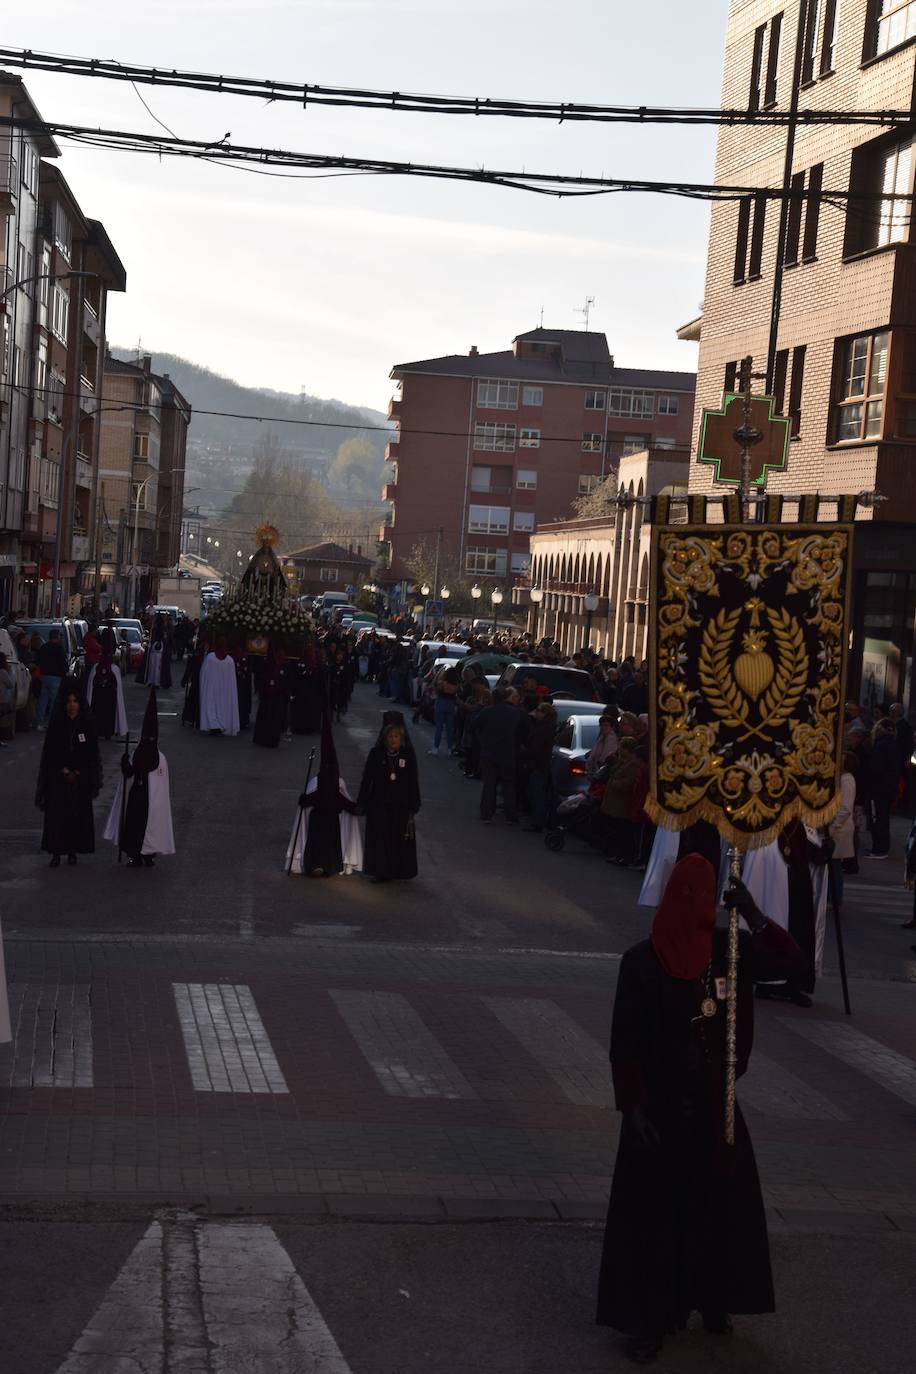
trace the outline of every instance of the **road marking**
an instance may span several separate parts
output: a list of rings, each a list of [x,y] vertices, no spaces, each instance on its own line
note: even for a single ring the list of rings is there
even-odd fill
[[[612,1105],[610,1070],[607,1052],[565,1012],[551,1000],[520,997],[482,997],[482,1001],[556,1083],[568,1099],[577,1105],[608,1108]]]
[[[272,1228],[260,1223],[206,1223],[183,1214],[150,1224],[56,1374],[160,1374],[166,1370],[192,1374],[233,1374],[254,1369],[260,1374],[301,1374],[305,1369],[319,1374],[353,1374],[325,1321]]]
[[[860,1031],[837,1021],[808,1021],[780,1018],[782,1023],[866,1076],[911,1106],[916,1106],[916,1064],[910,1059],[889,1049],[880,1042]]]
[[[388,1095],[416,1098],[476,1099],[478,1095],[403,995],[393,993],[331,990],[330,994],[350,1033]]]
[[[795,1119],[847,1121],[848,1117],[836,1106],[797,1076],[770,1058],[754,1050],[751,1056],[748,1071],[739,1079],[738,1090],[742,1103],[765,1115]]]
[[[288,1088],[249,989],[246,985],[173,983],[173,991],[193,1085],[199,1091],[243,1093],[287,1094]]]
[[[91,987],[87,984],[59,985],[13,984],[9,987],[10,1015],[14,1041],[0,1050],[0,1076],[12,1087],[92,1088],[94,1083],[91,1011]]]

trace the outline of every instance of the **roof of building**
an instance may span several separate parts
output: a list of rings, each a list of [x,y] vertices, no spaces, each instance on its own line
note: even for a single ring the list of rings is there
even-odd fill
[[[342,546],[333,542],[325,542],[286,553],[284,557],[327,563],[344,563],[352,565],[364,564],[371,567],[371,560],[353,550],[347,550]]]
[[[0,70],[0,89],[5,88],[19,92],[13,96],[13,104],[24,104],[26,108],[23,116],[17,114],[17,118],[25,118],[40,126],[44,125],[43,119],[31,98],[22,77],[17,73]],[[32,132],[44,158],[61,156],[60,148],[45,128],[37,127]]]
[[[101,258],[110,274],[106,282],[108,290],[121,291],[126,290],[126,271],[120,258],[113,246],[109,236],[102,222],[88,217],[87,222],[90,228],[90,244]]]
[[[595,382],[605,385],[618,385],[693,392],[696,384],[696,373],[623,368],[615,368],[604,334],[581,331],[552,330],[539,328],[517,336],[517,340],[533,343],[558,343],[559,351],[538,356],[518,356],[511,350],[488,353],[456,354],[395,365],[390,375],[396,377],[405,373],[467,377],[487,377],[552,382]]]

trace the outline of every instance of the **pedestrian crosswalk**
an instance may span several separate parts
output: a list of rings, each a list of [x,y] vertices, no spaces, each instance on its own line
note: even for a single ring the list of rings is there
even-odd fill
[[[243,983],[170,983],[171,1013],[183,1052],[189,1092],[215,1095],[301,1097],[316,1080],[351,1082],[354,1093],[365,1093],[366,1066],[383,1096],[424,1102],[479,1103],[510,1099],[599,1110],[614,1106],[605,1040],[552,998],[464,993],[433,1007],[425,996],[377,989],[334,988],[320,993],[315,1015],[334,1019],[344,1039],[324,1019],[320,1033],[294,1035],[271,1020],[272,997]],[[909,1107],[916,1106],[916,1061],[843,1020],[808,1013],[770,1018],[739,1087],[739,1101],[750,1112],[780,1120],[849,1122],[857,1098],[847,1090],[850,1072]],[[90,983],[20,983],[9,987],[14,1043],[0,1047],[0,1085],[14,1089],[107,1087],[109,1067],[100,1078],[95,1065],[100,1040],[108,1049],[118,1030],[95,1004]],[[830,1078],[821,1067],[801,1061],[789,1042],[800,1037],[833,1060],[847,1084],[831,1101]],[[118,1085],[130,1087],[120,1056]],[[331,1073],[315,1072],[323,1053]],[[167,1056],[153,1055],[155,1063],[169,1063]]]

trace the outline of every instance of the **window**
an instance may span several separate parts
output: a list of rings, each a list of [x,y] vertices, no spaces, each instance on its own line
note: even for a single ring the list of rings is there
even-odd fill
[[[679,409],[679,397],[676,395],[659,394],[657,401],[657,413],[660,415],[677,416]]]
[[[46,413],[46,392],[47,378],[48,346],[47,339],[41,336],[38,339],[36,355],[35,392],[34,404],[39,417],[43,417]]]
[[[870,56],[879,56],[900,45],[916,35],[916,0],[875,0],[874,13],[870,38]]]
[[[62,342],[66,343],[69,317],[69,299],[66,293],[55,285],[52,296],[52,318],[51,325],[52,331]]]
[[[606,403],[606,393],[602,390],[593,390],[585,392],[585,409],[590,410],[604,410]]]
[[[784,254],[784,265],[789,266],[797,265],[801,234],[805,180],[805,172],[799,172],[792,176],[790,186],[790,198],[788,204],[787,224]]]
[[[793,437],[798,437],[800,433],[801,421],[801,408],[806,348],[802,345],[794,348],[792,355],[792,368],[789,401],[790,432]]]
[[[148,482],[138,481],[131,482],[131,508],[146,511],[148,508],[148,495],[152,484]]]
[[[897,198],[909,195],[913,189],[913,142],[911,138],[890,143],[876,141],[862,146],[854,151],[853,156],[844,250],[846,256],[908,240],[910,236],[910,206],[907,200]]]
[[[9,318],[5,313],[2,317],[2,347],[0,347],[0,375],[5,377],[9,372],[11,356],[11,344],[10,323]]]
[[[580,474],[578,480],[578,495],[583,496],[591,494],[602,480],[601,476],[596,474]]]
[[[137,433],[134,437],[134,458],[145,461],[149,459],[149,435],[144,433]]]
[[[539,406],[543,405],[543,388],[535,386],[524,386],[522,396],[522,404],[525,406]]]
[[[835,423],[835,437],[837,442],[859,441],[881,437],[889,335],[886,330],[873,335],[863,335],[844,341],[839,347],[839,369]]]
[[[525,574],[530,572],[531,562],[531,556],[530,552],[513,552],[511,556],[511,572],[514,574]]]
[[[513,528],[515,531],[528,533],[534,530],[534,513],[527,511],[515,511],[513,519]]]
[[[827,0],[825,11],[821,52],[820,73],[823,77],[833,71],[835,51],[838,31],[839,9],[839,0]]]
[[[516,473],[516,487],[521,490],[535,490],[537,487],[538,474],[535,470],[527,469],[518,469]]]
[[[603,445],[603,437],[601,433],[589,432],[584,432],[582,436],[581,446],[581,450],[585,452],[601,452]]]
[[[59,425],[62,420],[65,383],[65,377],[52,367],[49,376],[47,392],[48,396],[48,418]]]
[[[521,428],[519,435],[519,448],[527,448],[536,449],[540,447],[540,440],[541,430],[532,428]]]
[[[786,348],[776,352],[773,385],[773,392],[774,410],[777,415],[784,415],[784,411],[789,352]]]
[[[633,416],[651,418],[655,411],[655,393],[650,391],[636,390],[629,388],[611,388],[609,395],[609,413],[616,416]]]
[[[484,492],[497,491],[510,492],[512,484],[512,467],[494,467],[475,464],[472,468],[471,481],[471,490]]]
[[[806,9],[801,78],[803,84],[810,82],[814,79],[815,74],[821,6],[822,0],[804,0]]]
[[[805,211],[805,224],[802,247],[802,262],[808,262],[814,260],[817,254],[817,240],[824,166],[822,162],[811,168],[808,174],[808,198]]]
[[[321,567],[319,571],[319,582],[336,582],[338,579],[338,569],[335,567]]]
[[[736,237],[736,243],[733,274],[733,282],[738,285],[746,280],[747,270],[747,253],[749,237],[752,202],[750,196],[739,201]]]
[[[725,368],[723,386],[724,393],[730,394],[735,392],[736,386],[738,365],[737,361],[727,362]]]
[[[622,447],[622,457],[645,450],[650,446],[650,436],[642,434],[628,434],[623,436]]]
[[[473,445],[476,450],[503,452],[513,452],[516,446],[516,426],[512,424],[506,424],[493,422],[479,422],[475,424]]]
[[[54,207],[54,242],[59,251],[69,264],[71,255],[72,232],[70,223],[61,204],[57,202]]]
[[[771,19],[769,27],[769,38],[763,104],[767,106],[774,104],[777,99],[778,67],[779,63],[781,30],[783,17],[781,13],[776,15]]]
[[[499,534],[507,533],[509,525],[509,508],[478,505],[470,505],[468,530],[472,533]]]
[[[766,209],[767,199],[765,193],[758,193],[754,198],[753,221],[748,268],[748,278],[752,280],[758,278],[761,274]]]
[[[518,383],[504,380],[480,379],[477,385],[477,406],[483,408],[501,408],[516,409],[518,405]]]
[[[757,26],[754,34],[752,58],[750,87],[748,104],[751,111],[759,109],[761,101],[761,83],[763,67],[763,57],[766,34],[766,25]]]
[[[465,563],[465,570],[470,573],[494,576],[505,575],[507,567],[507,550],[468,546],[466,550]]]

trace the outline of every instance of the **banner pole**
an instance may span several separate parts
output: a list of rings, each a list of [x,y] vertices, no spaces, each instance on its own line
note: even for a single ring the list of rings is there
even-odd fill
[[[735,1117],[737,1058],[737,989],[739,950],[739,916],[736,908],[732,906],[729,910],[727,956],[726,1048],[725,1053],[725,1116],[724,1129],[726,1145],[733,1146],[735,1141]],[[740,880],[742,869],[742,855],[737,846],[732,845],[728,850],[730,879]]]

